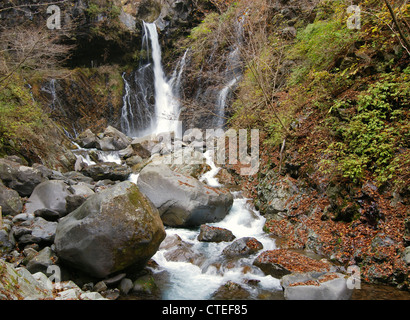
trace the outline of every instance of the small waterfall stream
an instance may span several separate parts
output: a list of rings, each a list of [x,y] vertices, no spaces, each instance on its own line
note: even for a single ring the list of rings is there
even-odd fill
[[[199,263],[168,261],[165,257],[167,250],[163,249],[158,251],[152,258],[159,265],[159,269],[152,270],[157,274],[164,272],[169,274],[169,283],[160,285],[163,300],[204,300],[211,299],[215,291],[221,286],[230,281],[237,283],[250,293],[250,299],[257,299],[262,297],[269,299],[273,299],[280,295],[282,290],[279,280],[263,273],[259,268],[253,266],[253,262],[259,253],[245,257],[232,259],[224,256],[221,251],[233,242],[202,242],[198,240],[199,228],[194,229],[174,228],[166,228],[167,236],[178,235],[186,243],[192,246],[191,250],[203,258],[203,262]],[[234,196],[233,207],[223,221],[207,225],[228,229],[236,236],[236,240],[242,237],[254,237],[263,244],[263,250],[271,250],[276,248],[274,240],[262,230],[266,219],[250,206],[247,199],[242,197],[241,192],[233,192]],[[214,187],[223,187],[215,177],[219,170],[213,161],[212,152],[206,152],[204,156],[211,169],[199,179]]]
[[[241,78],[242,74],[242,68],[240,47],[241,47],[243,39],[243,25],[245,21],[245,17],[240,17],[235,26],[235,43],[231,47],[230,53],[227,58],[227,64],[225,72],[225,85],[219,92],[216,103],[216,113],[215,128],[222,128],[225,124],[225,114],[228,101],[230,96],[239,82]]]
[[[99,162],[111,162],[119,164],[123,163],[122,162],[120,156],[119,151],[105,151],[99,150],[95,148],[81,148],[76,142],[72,141],[72,142],[77,148],[76,150],[72,150],[77,159],[79,158],[87,165],[95,165],[96,163],[95,159]],[[91,157],[90,154],[91,154],[93,153],[95,154],[94,161]]]
[[[50,112],[55,111],[53,110],[59,109],[61,108],[61,104],[58,97],[56,87],[56,83],[57,83],[56,79],[52,78],[51,80],[44,85],[39,89],[49,95],[50,95],[51,100],[49,106]]]

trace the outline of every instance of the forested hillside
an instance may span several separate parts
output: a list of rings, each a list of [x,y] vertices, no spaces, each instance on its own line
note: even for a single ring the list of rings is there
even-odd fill
[[[217,176],[219,184],[241,191],[264,219],[263,232],[275,240],[275,249],[319,255],[344,271],[353,266],[359,267],[362,282],[385,285],[409,291],[410,237],[409,198],[410,194],[410,3],[405,0],[237,0],[89,0],[39,1],[2,1],[0,10],[0,156],[31,166],[41,164],[55,171],[47,179],[57,179],[55,175],[76,171],[92,177],[99,188],[107,180],[127,180],[130,175],[148,171],[154,147],[140,136],[127,137],[131,120],[136,126],[161,116],[156,113],[161,85],[178,112],[183,129],[259,129],[259,171],[251,176],[241,175],[242,163],[223,164]],[[99,151],[119,151],[118,166],[93,170]],[[208,162],[200,166],[171,166],[172,170],[199,180],[214,165]],[[232,206],[226,194],[210,184],[207,194],[216,193],[227,214]],[[98,149],[91,153],[92,164],[79,162],[76,147]],[[202,266],[204,273],[210,265],[220,270],[226,261],[205,265],[190,250],[188,262]],[[171,188],[182,188],[185,195],[196,182],[182,179]],[[170,177],[170,173],[160,165],[150,177]],[[162,228],[153,238],[160,241],[149,247],[153,254],[163,239]],[[189,227],[173,216],[168,221],[159,206],[159,213],[164,221],[182,223],[176,227]],[[145,203],[138,194],[130,200],[133,205]],[[177,234],[173,243],[186,248],[186,244]],[[166,157],[170,151],[161,145],[160,155]],[[104,150],[103,139],[116,146]],[[19,194],[25,205],[30,194]],[[46,11],[51,5],[57,5],[59,11]],[[156,178],[145,178],[144,183],[154,183]],[[147,128],[140,127],[136,132],[146,132]],[[10,250],[3,255],[10,261]],[[270,261],[278,258],[271,252]],[[57,13],[60,20],[50,19]],[[25,245],[19,245],[20,255]]]

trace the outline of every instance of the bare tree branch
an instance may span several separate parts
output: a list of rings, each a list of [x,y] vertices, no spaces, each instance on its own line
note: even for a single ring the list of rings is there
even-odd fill
[[[4,8],[0,8],[0,12],[9,10],[14,9],[18,9],[26,7],[34,7],[47,6],[55,4],[61,4],[66,2],[69,0],[60,0],[62,1],[58,1],[46,3],[31,4],[15,5]]]
[[[396,26],[401,38],[403,41],[406,47],[407,51],[410,49],[410,43],[409,41],[404,34],[401,27],[399,23],[392,7],[388,0],[384,0],[385,3],[389,11],[394,23]]]

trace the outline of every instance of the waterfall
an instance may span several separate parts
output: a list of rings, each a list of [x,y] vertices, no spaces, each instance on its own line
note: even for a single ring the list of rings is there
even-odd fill
[[[168,82],[164,72],[161,59],[161,51],[156,24],[143,22],[143,27],[142,52],[143,56],[140,62],[140,67],[127,78],[124,72],[122,76],[124,83],[125,93],[123,97],[123,104],[121,116],[121,130],[129,136],[142,136],[154,133],[158,133],[172,131],[179,133],[178,122],[180,107],[178,100],[180,96],[182,77],[186,62],[187,51],[178,64],[170,80]]]
[[[224,126],[225,122],[225,116],[226,108],[229,96],[234,90],[236,85],[239,81],[241,77],[242,71],[240,52],[240,46],[242,45],[243,37],[243,26],[245,19],[243,15],[237,22],[235,29],[236,40],[234,44],[232,45],[231,50],[227,58],[227,65],[225,73],[226,84],[219,92],[216,104],[216,111],[217,117],[215,123],[216,128],[220,128]]]
[[[131,128],[131,123],[133,126],[135,122],[134,120],[134,116],[131,105],[130,89],[130,85],[126,79],[125,78],[125,73],[123,73],[122,76],[124,83],[125,95],[124,93],[123,100],[123,105],[121,115],[121,127],[123,132],[129,135],[134,131],[134,128]]]
[[[179,115],[179,104],[177,100],[173,95],[171,87],[167,81],[162,67],[161,56],[161,50],[158,38],[157,28],[155,23],[150,23],[148,24],[144,22],[144,27],[148,32],[151,40],[152,50],[152,55],[154,67],[154,73],[155,81],[154,79],[155,95],[155,110],[156,116],[153,125],[153,133],[158,133],[162,132],[175,131],[177,130],[177,123]]]
[[[57,109],[55,108],[61,108],[61,105],[59,99],[57,95],[56,88],[56,79],[51,79],[48,83],[41,87],[41,91],[42,91],[50,95],[51,97],[51,101],[49,105],[50,110],[51,112],[55,110]]]
[[[202,242],[198,240],[199,227],[187,229],[166,227],[167,236],[178,235],[189,248],[191,254],[203,257],[203,262],[180,261],[167,258],[167,250],[174,250],[174,247],[168,248],[160,248],[152,258],[160,268],[152,270],[156,275],[165,271],[169,277],[169,283],[162,284],[162,300],[206,300],[211,299],[214,292],[228,281],[232,281],[239,284],[249,292],[252,299],[259,299],[260,294],[275,296],[275,292],[282,292],[280,280],[265,274],[258,268],[252,265],[259,253],[232,259],[224,257],[221,253],[231,242]],[[229,213],[222,221],[214,223],[208,223],[209,226],[229,229],[236,236],[235,240],[244,237],[254,237],[263,244],[263,250],[276,250],[276,242],[263,229],[266,219],[248,203],[248,199],[244,198],[240,192],[233,192],[234,198],[233,206]],[[200,177],[200,180],[213,187],[224,187],[215,179],[218,169],[213,160],[212,151],[205,154],[206,161],[212,169]],[[256,281],[256,285],[248,284]]]
[[[140,67],[136,70],[132,72],[128,78],[124,72],[122,76],[124,84],[125,93],[123,97],[123,104],[121,114],[121,131],[130,137],[143,135],[147,131],[149,133],[155,112],[153,100],[154,100],[154,91],[152,85],[150,85],[153,81],[152,63],[147,59],[142,59],[140,63]],[[149,49],[147,45],[142,47],[145,52],[149,53]],[[143,39],[143,43],[145,43],[145,36]]]
[[[222,186],[219,182],[217,178],[214,177],[218,174],[219,170],[221,169],[217,167],[213,161],[214,153],[214,151],[209,150],[204,153],[204,156],[206,160],[206,164],[210,166],[211,170],[205,173],[199,180],[206,183],[212,187],[220,187]]]
[[[182,80],[183,72],[184,72],[187,61],[187,55],[189,51],[189,49],[187,49],[184,54],[182,58],[178,63],[173,73],[171,78],[168,82],[171,87],[172,87],[172,91],[175,98],[179,99],[181,98],[182,86]]]

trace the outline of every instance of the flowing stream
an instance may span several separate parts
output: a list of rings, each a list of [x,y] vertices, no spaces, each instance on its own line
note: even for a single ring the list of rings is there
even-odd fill
[[[265,274],[258,268],[253,266],[253,261],[260,252],[250,256],[239,258],[228,258],[220,253],[233,242],[202,242],[197,240],[199,233],[199,228],[192,229],[174,228],[166,228],[167,236],[178,235],[184,242],[189,244],[194,254],[201,258],[199,263],[168,261],[165,256],[168,249],[161,249],[154,255],[153,260],[159,265],[158,269],[152,270],[157,274],[164,272],[169,275],[169,282],[161,286],[162,299],[169,300],[202,300],[211,299],[213,294],[221,286],[230,281],[237,283],[250,293],[250,298],[256,299],[264,295],[272,296],[282,291],[279,280]],[[248,199],[243,198],[240,192],[233,192],[234,198],[233,206],[225,219],[217,223],[211,223],[207,225],[228,229],[236,236],[236,240],[243,237],[254,237],[263,244],[263,250],[270,250],[275,248],[275,242],[263,230],[265,219],[248,203]],[[219,170],[213,162],[211,153],[204,154],[207,163],[211,166],[211,170],[204,174],[200,179],[214,187],[222,186],[215,177]]]
[[[159,277],[162,273],[167,274],[169,280],[158,284],[161,289],[162,298],[168,300],[179,299],[183,300],[210,299],[215,291],[228,281],[232,281],[240,285],[250,293],[252,297],[256,299],[264,292],[281,292],[281,287],[278,279],[266,275],[252,264],[257,255],[233,259],[224,257],[220,252],[232,242],[211,243],[198,241],[199,227],[195,229],[166,228],[167,236],[178,235],[184,243],[190,247],[190,252],[194,254],[198,259],[197,263],[168,261],[166,257],[167,249],[160,249],[152,259],[160,266],[152,271]],[[122,126],[122,131],[131,136],[140,136],[149,134],[174,131],[178,135],[179,100],[181,96],[184,69],[187,63],[188,49],[184,54],[182,58],[178,63],[170,79],[166,78],[161,61],[161,50],[155,23],[144,23],[143,28],[144,33],[142,46],[147,55],[146,60],[134,74],[134,84],[123,75],[125,90],[121,120]],[[239,192],[234,192],[234,200],[233,207],[223,221],[208,225],[229,229],[237,238],[246,237],[254,237],[263,244],[263,250],[275,249],[275,241],[263,232],[264,218],[250,206],[247,199],[243,198]],[[240,68],[239,44],[234,44],[228,57],[225,77],[226,83],[219,93],[217,99],[218,117],[216,126],[220,127],[224,125],[225,106],[230,93],[239,80]],[[220,169],[213,163],[213,153],[208,151],[203,155],[211,170],[201,176],[199,180],[215,188],[223,187],[215,177]],[[136,183],[138,179],[138,174],[132,174],[129,180]],[[237,31],[241,31],[241,23]]]

